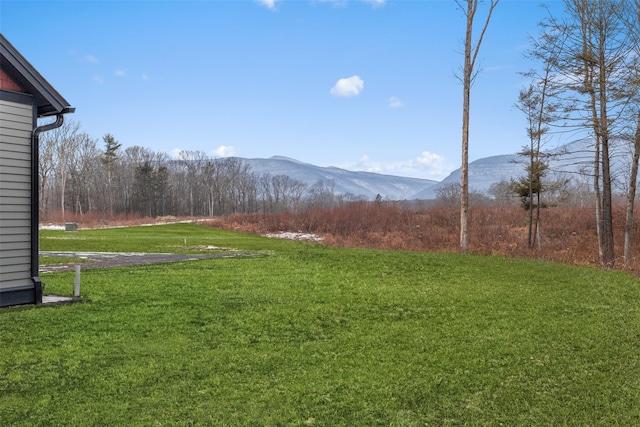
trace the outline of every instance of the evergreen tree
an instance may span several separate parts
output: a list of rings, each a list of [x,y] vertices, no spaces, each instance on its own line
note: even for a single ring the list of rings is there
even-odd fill
[[[116,141],[112,134],[107,133],[102,137],[105,144],[105,150],[101,158],[101,162],[105,166],[107,174],[107,191],[109,210],[111,216],[113,216],[113,177],[116,166],[116,162],[118,158],[118,151],[121,147],[120,143]]]

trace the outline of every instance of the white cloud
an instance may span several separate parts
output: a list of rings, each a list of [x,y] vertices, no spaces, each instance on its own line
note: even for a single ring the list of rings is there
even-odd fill
[[[276,4],[281,0],[255,0],[257,3],[271,10],[276,10]]]
[[[238,151],[235,147],[222,145],[212,151],[212,155],[215,157],[229,157],[236,156],[238,152]]]
[[[330,94],[337,97],[350,97],[359,95],[362,91],[364,86],[364,82],[359,76],[355,75],[348,78],[343,78],[339,79],[335,85],[330,89]]]
[[[388,99],[388,106],[391,108],[399,108],[403,107],[403,105],[402,101],[398,98],[394,96],[393,96]]]
[[[146,80],[150,77],[145,73],[144,72],[141,76],[142,80]]]
[[[362,1],[371,5],[374,7],[379,7],[383,6],[386,2],[386,0],[362,0]]]
[[[98,58],[90,54],[87,54],[83,56],[82,60],[89,63],[94,63],[94,64],[99,62]]]
[[[124,77],[126,75],[126,71],[124,70],[115,70],[114,72],[114,76],[119,77]]]
[[[441,167],[444,161],[443,157],[437,154],[428,152],[429,151],[423,151],[420,156],[415,159],[415,165],[422,166],[432,168],[437,168]]]
[[[444,157],[424,150],[418,157],[404,161],[388,162],[373,160],[366,154],[356,162],[348,163],[339,166],[349,170],[358,170],[377,173],[413,177],[426,179],[441,180],[447,177],[456,167],[447,163]]]
[[[103,84],[104,82],[104,77],[99,75],[94,75],[92,78],[94,81],[100,84]]]

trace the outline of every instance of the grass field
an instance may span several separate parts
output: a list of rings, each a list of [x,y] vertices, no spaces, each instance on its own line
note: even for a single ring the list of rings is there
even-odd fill
[[[426,425],[640,425],[640,282],[625,273],[531,261],[482,256],[338,248],[259,237],[186,224],[77,232],[43,231],[41,250],[92,250],[196,253],[209,246],[232,248],[259,256],[87,271],[82,276],[83,303],[39,308],[25,307],[0,310],[0,425],[34,426],[123,425],[413,426]],[[73,290],[73,273],[44,274],[46,292],[70,295]]]

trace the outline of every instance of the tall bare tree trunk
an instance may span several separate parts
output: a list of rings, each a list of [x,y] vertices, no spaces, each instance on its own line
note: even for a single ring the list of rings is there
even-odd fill
[[[467,2],[469,10],[467,16],[467,22],[465,44],[463,79],[463,115],[462,119],[461,176],[460,225],[460,251],[465,254],[468,249],[468,163],[469,141],[470,92],[472,76],[471,49],[472,45],[472,34],[473,16],[475,13],[475,2],[468,0]]]
[[[610,138],[608,112],[609,97],[608,92],[608,70],[606,65],[608,61],[605,55],[605,45],[601,36],[599,50],[599,64],[601,64],[599,75],[599,90],[600,120],[599,130],[601,131],[602,169],[603,193],[602,194],[603,221],[604,265],[611,268],[615,266],[614,236],[613,225],[612,181],[610,163],[610,153],[609,148]]]
[[[469,134],[470,94],[472,84],[475,76],[474,71],[475,62],[485,33],[493,11],[499,0],[491,0],[488,14],[477,43],[473,45],[473,24],[479,1],[480,0],[456,0],[458,6],[466,15],[466,25],[464,59],[462,80],[463,86],[463,106],[462,129],[462,154],[461,177],[460,224],[460,249],[461,253],[466,253],[468,249],[468,206],[469,196],[468,168]]]
[[[594,152],[595,150],[594,169],[593,179],[595,202],[596,236],[597,234],[599,259],[600,263],[604,263],[604,251],[603,228],[601,195],[600,174],[600,146],[599,139],[596,135],[594,143]]]
[[[533,194],[533,188],[534,166],[534,157],[533,146],[530,155],[530,161],[529,184],[529,194],[528,225],[528,248],[531,249],[534,247],[533,242],[533,235],[534,231],[533,222],[533,203],[534,199]],[[539,188],[536,194],[539,196],[540,190]],[[537,199],[538,205],[539,203],[539,199]]]
[[[635,198],[637,186],[637,180],[640,155],[640,112],[639,112],[633,148],[633,152],[630,177],[629,180],[629,186],[627,194],[627,200],[625,224],[624,253],[624,262],[626,266],[631,262],[631,253],[632,237],[633,221]]]

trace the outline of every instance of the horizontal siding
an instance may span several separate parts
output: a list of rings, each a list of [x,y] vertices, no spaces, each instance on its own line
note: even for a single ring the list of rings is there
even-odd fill
[[[0,145],[0,153],[2,154],[2,158],[22,160],[30,160],[31,156],[31,141],[30,137],[26,138],[8,137],[4,136],[2,142]]]
[[[9,137],[24,138],[28,138],[30,139],[32,131],[28,130],[22,130],[11,128],[0,127],[0,138]],[[3,119],[3,125],[5,121]]]
[[[26,176],[31,177],[31,172],[30,168],[12,166],[8,165],[6,166],[2,166],[2,171],[0,174],[2,177],[0,180],[6,179],[10,181],[11,175],[20,176]],[[5,175],[7,176],[5,179]]]
[[[30,248],[26,247],[26,248],[15,249],[11,251],[11,256],[9,256],[5,258],[0,258],[0,266],[7,265],[7,261],[5,260],[11,260],[17,258],[31,257],[30,256]]]
[[[23,197],[25,196],[25,190],[23,189],[18,189],[2,188],[0,185],[0,200],[6,199],[11,200]]]
[[[3,234],[4,235],[9,233],[7,233],[10,229],[11,231],[16,230],[15,234],[16,233],[22,233],[30,231],[31,222],[29,217],[22,216],[21,218],[17,218],[13,219],[2,218]]]
[[[8,214],[21,213],[30,215],[31,210],[31,206],[22,204],[20,205],[11,205],[3,203],[0,198],[1,211],[0,209],[0,220],[4,218],[3,214]]]
[[[25,272],[18,272],[16,273],[9,273],[11,274],[0,273],[0,290],[5,289],[20,287],[29,286],[33,286],[33,282],[30,277],[27,279],[24,278]],[[2,296],[0,293],[0,299]]]
[[[31,268],[30,257],[24,257],[20,258],[11,258],[11,263],[7,262],[6,265],[0,265],[0,275],[3,276],[6,274],[17,273],[24,273],[24,276],[30,279],[30,272]]]
[[[21,153],[14,153],[14,156],[0,157],[0,169],[4,172],[0,172],[2,175],[6,174],[5,169],[11,167],[15,168],[31,170],[31,158],[25,158],[21,155],[17,155]]]
[[[3,257],[9,256],[10,258],[11,254],[7,248],[12,245],[22,247],[30,247],[31,245],[30,240],[26,240],[22,235],[12,234],[3,234],[0,238],[0,245],[4,246],[0,252]]]
[[[32,242],[23,240],[23,241],[6,242],[2,242],[2,250],[8,252],[10,251],[31,250],[31,243]]]
[[[31,190],[31,184],[30,180],[28,181],[23,180],[19,181],[11,180],[13,181],[5,180],[0,182],[0,189],[11,190],[21,190],[27,192]]]
[[[11,130],[29,134],[33,131],[33,110],[31,105],[20,104],[4,101],[0,101],[0,115],[2,115],[2,125],[0,128],[0,134],[5,134],[5,131],[9,131]]]
[[[4,274],[21,272],[25,273],[25,277],[30,277],[31,264],[30,259],[30,254],[19,256],[6,257],[0,258],[0,272]]]
[[[33,282],[31,279],[31,267],[30,263],[18,264],[14,264],[9,268],[5,267],[4,266],[0,272],[0,289],[11,288],[21,286],[33,286]]]
[[[33,286],[31,275],[31,177],[32,172],[31,163],[33,120],[33,107],[29,104],[23,104],[0,100],[0,114],[3,118],[0,122],[0,289],[16,288]]]
[[[26,139],[24,135],[20,136],[0,135],[0,151],[11,151],[26,152],[31,153],[31,144],[25,144]]]
[[[22,212],[0,212],[0,221],[5,221],[19,219],[23,219],[27,217],[30,218],[30,214],[31,212],[26,213]]]
[[[17,175],[19,176],[14,175],[8,176],[3,180],[2,174],[0,172],[0,188],[9,189],[24,189],[25,193],[25,197],[30,194],[31,184],[31,178],[30,174],[28,177]]]
[[[0,243],[11,242],[30,242],[30,227],[6,227],[3,225],[0,236]],[[20,221],[18,220],[9,220],[12,221]],[[3,247],[0,252],[2,252]]]
[[[13,211],[26,212],[30,212],[31,210],[30,197],[26,197],[23,193],[21,196],[17,196],[9,197],[0,196],[0,212],[9,212]],[[28,210],[23,209],[27,206]],[[1,215],[0,218],[4,218]]]
[[[6,115],[21,117],[26,120],[23,121],[32,120],[33,112],[32,106],[28,104],[24,104],[12,102],[4,100],[0,100],[0,112],[3,116]]]
[[[33,130],[33,126],[31,121],[25,122],[22,117],[13,116],[6,114],[3,111],[1,114],[3,118],[2,129],[12,130],[26,133],[31,134]],[[5,132],[0,132],[1,133]]]
[[[24,284],[28,284],[31,283],[31,266],[30,262],[25,262],[29,259],[24,258],[19,260],[15,260],[12,264],[7,266],[3,266],[0,270],[0,278],[8,277],[12,280],[18,280],[22,277],[24,280]],[[14,284],[10,286],[16,286],[15,282]],[[4,284],[3,287],[7,287]]]

